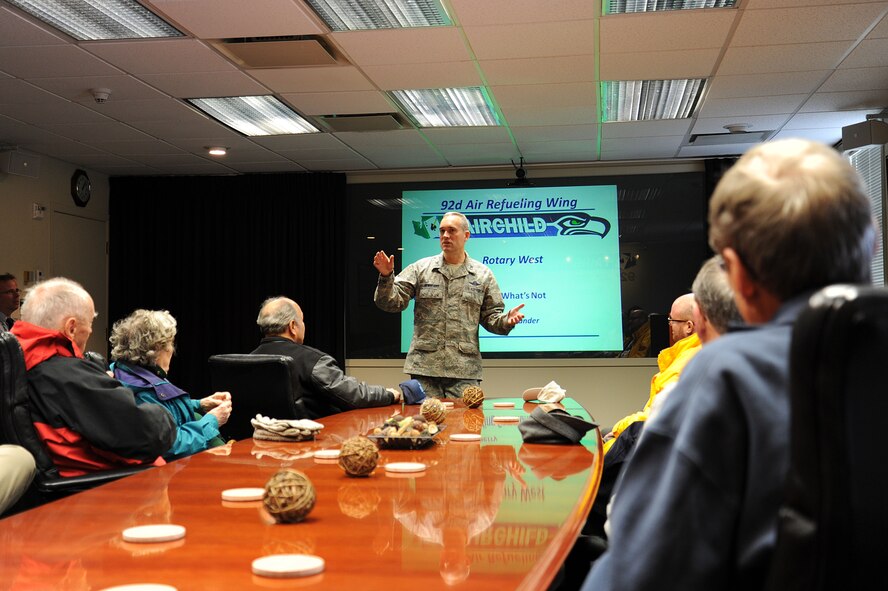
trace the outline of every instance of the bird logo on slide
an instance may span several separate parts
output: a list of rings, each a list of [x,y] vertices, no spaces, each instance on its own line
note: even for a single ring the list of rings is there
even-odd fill
[[[566,214],[553,222],[561,229],[559,233],[566,236],[575,235],[596,235],[603,238],[608,234],[611,224],[607,219],[601,217],[591,216],[582,212]],[[588,226],[594,224],[598,224],[597,228],[593,229]]]

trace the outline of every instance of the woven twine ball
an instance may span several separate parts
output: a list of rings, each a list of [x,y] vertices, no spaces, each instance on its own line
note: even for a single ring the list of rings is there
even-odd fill
[[[379,457],[378,447],[372,441],[365,437],[358,435],[350,438],[344,441],[340,449],[339,465],[343,468],[347,475],[354,477],[361,477],[369,475],[376,467]]]
[[[295,523],[303,520],[313,508],[316,501],[316,493],[313,485],[307,476],[302,472],[291,469],[284,469],[279,471],[266,483],[263,504],[268,513],[279,523]]]
[[[441,400],[434,398],[427,398],[422,403],[420,409],[420,413],[427,421],[439,424],[444,423],[445,413],[445,408]]]
[[[463,391],[462,400],[468,408],[475,408],[480,407],[484,399],[484,394],[482,389],[477,386],[469,386]]]

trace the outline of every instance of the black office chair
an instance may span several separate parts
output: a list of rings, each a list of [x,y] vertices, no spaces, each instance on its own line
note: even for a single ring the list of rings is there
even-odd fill
[[[17,339],[9,332],[0,333],[0,441],[21,446],[34,456],[37,468],[37,474],[25,501],[30,507],[60,496],[89,489],[142,470],[148,466],[134,466],[73,477],[62,477],[53,463],[48,450],[34,429],[30,411],[23,353]]]
[[[888,589],[888,572],[884,567],[884,548],[888,533],[888,471],[882,422],[888,415],[888,394],[885,387],[885,365],[888,360],[888,289],[837,285],[825,288],[813,296],[794,327],[790,359],[791,383],[791,458],[783,506],[780,511],[778,536],[768,588],[776,590],[825,590],[863,588]]]
[[[295,396],[288,365],[293,360],[289,356],[257,354],[221,354],[212,356],[208,359],[212,391],[229,391],[232,397],[232,412],[227,423],[220,429],[226,438],[241,439],[252,437],[254,429],[249,421],[258,414],[277,419],[294,419],[308,418],[300,397]]]

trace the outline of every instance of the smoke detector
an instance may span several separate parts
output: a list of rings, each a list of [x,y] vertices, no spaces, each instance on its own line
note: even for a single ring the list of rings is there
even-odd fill
[[[109,99],[111,92],[111,90],[107,88],[97,88],[93,89],[90,89],[96,103],[101,104],[105,103]]]

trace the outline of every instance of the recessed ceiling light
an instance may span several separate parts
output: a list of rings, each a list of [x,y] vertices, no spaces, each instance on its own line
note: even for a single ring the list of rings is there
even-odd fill
[[[209,155],[216,156],[223,156],[227,154],[227,147],[206,147]]]
[[[451,21],[439,0],[307,0],[319,17],[334,31],[381,29],[450,25]]]
[[[620,122],[635,121],[681,119],[690,117],[699,101],[707,79],[685,79],[679,80],[602,81],[601,90],[603,113],[602,122]]]
[[[487,91],[481,87],[464,87],[459,88],[424,89],[389,91],[389,95],[419,127],[497,126],[499,123]]]
[[[273,96],[245,96],[239,97],[205,98],[187,99],[187,101],[211,117],[247,136],[261,136],[315,133],[319,130],[293,110]]]
[[[54,27],[79,40],[98,40],[179,37],[185,36],[180,31],[134,0],[103,0],[99,2],[86,0],[8,0],[9,3],[27,12],[36,18]]]
[[[674,10],[718,8],[732,8],[737,0],[617,0],[603,0],[602,7],[602,14],[606,15],[611,14],[646,12]]]

